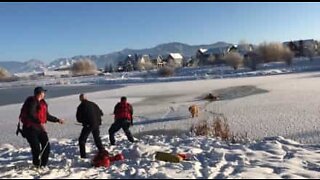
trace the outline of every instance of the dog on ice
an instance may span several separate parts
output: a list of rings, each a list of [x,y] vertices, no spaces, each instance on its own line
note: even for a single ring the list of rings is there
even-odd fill
[[[193,105],[189,106],[189,109],[188,109],[191,114],[192,118],[200,116],[199,115],[199,106],[195,105]]]

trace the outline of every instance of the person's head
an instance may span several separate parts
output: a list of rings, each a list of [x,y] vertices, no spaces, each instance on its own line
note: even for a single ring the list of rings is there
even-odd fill
[[[121,102],[126,102],[127,101],[127,97],[123,96],[121,98]]]
[[[45,98],[45,92],[48,90],[46,90],[42,87],[38,86],[40,87],[36,87],[34,90],[34,95],[37,99],[41,100]]]
[[[79,97],[79,99],[81,102],[87,99],[85,95],[86,94],[80,94]]]

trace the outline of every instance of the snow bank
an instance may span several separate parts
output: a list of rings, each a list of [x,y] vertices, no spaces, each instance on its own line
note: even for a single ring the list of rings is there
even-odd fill
[[[285,178],[320,178],[320,156],[319,152],[320,146],[309,145],[305,145],[280,137],[266,138],[262,140],[248,144],[227,144],[212,138],[199,137],[195,137],[185,134],[179,136],[168,136],[164,135],[158,136],[149,135],[142,137],[138,143],[132,144],[127,141],[123,133],[119,133],[116,137],[118,141],[116,146],[106,146],[107,150],[112,154],[123,153],[125,160],[115,162],[108,168],[93,168],[90,164],[90,158],[86,159],[80,159],[79,154],[78,144],[76,140],[68,139],[58,141],[51,139],[52,149],[49,161],[49,168],[39,172],[30,169],[31,163],[31,156],[29,148],[24,148],[16,149],[9,145],[0,148],[0,178],[51,178],[53,179],[60,178],[93,179],[100,178],[130,178],[134,179],[149,178],[206,178],[210,179],[215,178]],[[174,163],[159,161],[154,158],[156,151],[170,152],[175,153],[188,153],[192,155],[190,160],[179,163]],[[89,140],[87,144],[88,154],[92,157],[96,152],[96,148],[92,140]],[[108,142],[108,136],[103,136],[103,142]]]

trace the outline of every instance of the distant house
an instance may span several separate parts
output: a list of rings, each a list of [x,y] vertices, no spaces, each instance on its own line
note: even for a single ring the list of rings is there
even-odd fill
[[[155,58],[151,58],[151,60],[152,64],[156,66],[158,68],[160,68],[164,66],[165,64],[163,57],[160,55],[159,55]]]
[[[142,70],[148,70],[153,69],[157,67],[159,68],[163,66],[165,63],[163,60],[162,56],[159,55],[157,58],[153,58],[149,55],[146,54],[142,55],[136,55],[138,54],[133,55],[129,54],[125,59],[124,61],[119,61],[117,68],[117,71],[120,72],[124,71],[129,72],[127,71]]]
[[[210,57],[208,56],[213,55],[217,58],[220,58],[231,52],[237,52],[244,56],[245,55],[249,52],[253,51],[254,47],[252,44],[241,44],[237,45],[236,44],[227,46],[213,48],[207,49],[201,49],[203,48],[198,49],[197,53],[197,57]]]
[[[237,45],[234,45],[234,50],[239,53],[243,56],[245,56],[249,53],[253,51],[255,47],[251,44],[241,44]]]
[[[253,51],[254,47],[252,44],[241,44],[239,45],[231,45],[220,47],[205,49],[201,48],[197,50],[196,55],[198,65],[203,65],[222,64],[226,62],[222,60],[225,55],[231,52],[237,52],[244,56],[244,57],[247,56],[248,53]]]
[[[187,59],[186,60],[185,65],[186,67],[190,67],[195,65],[196,58],[195,57],[191,57]]]
[[[135,69],[142,70],[147,70],[152,69],[152,65],[150,56],[145,54],[141,56],[138,56],[138,60],[136,61],[134,66],[138,68]]]
[[[127,64],[130,63],[135,64],[136,63],[138,59],[137,55],[134,55],[128,54],[124,61],[123,60],[123,64]]]
[[[209,50],[207,49],[201,48],[197,50],[196,55],[197,58],[203,57],[208,55],[206,52]]]
[[[118,72],[129,72],[134,70],[135,68],[134,69],[134,65],[136,62],[136,57],[130,54],[123,60],[125,61],[119,61],[117,65],[116,70]]]
[[[182,67],[183,65],[183,56],[179,53],[170,53],[167,58],[166,61],[166,63],[171,64],[173,64],[178,67]]]
[[[190,63],[189,61],[190,66],[193,65],[200,65],[200,66],[204,65],[208,65],[211,63],[208,63],[208,60],[210,55],[208,54],[207,53],[208,49],[207,49],[202,48],[198,49],[196,53],[195,58],[192,59]]]
[[[219,59],[223,57],[227,54],[233,50],[236,50],[236,47],[233,45],[230,45],[226,46],[213,48],[209,48],[205,53],[208,55],[214,55],[216,59]]]
[[[289,41],[282,43],[286,46],[290,48],[289,49],[293,52],[296,57],[306,56],[310,56],[311,54],[309,53],[314,53],[318,48],[319,42],[313,39],[306,39],[308,40],[303,40]]]
[[[144,64],[149,63],[151,62],[150,57],[149,55],[142,55],[142,56],[138,58],[138,63]]]

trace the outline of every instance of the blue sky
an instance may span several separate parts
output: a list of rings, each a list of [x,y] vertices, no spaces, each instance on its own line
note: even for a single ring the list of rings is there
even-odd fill
[[[282,41],[313,38],[320,41],[320,3],[212,3],[171,3],[167,2],[157,3],[112,3],[108,2],[92,3],[7,3],[0,2],[0,61],[26,61],[33,58],[49,62],[61,57],[71,57],[77,55],[99,55],[121,50],[125,48],[139,49],[144,48],[150,48],[162,43],[175,42],[180,42],[192,45],[209,44],[221,41],[232,43],[237,43],[241,40],[256,44],[266,41]]]

